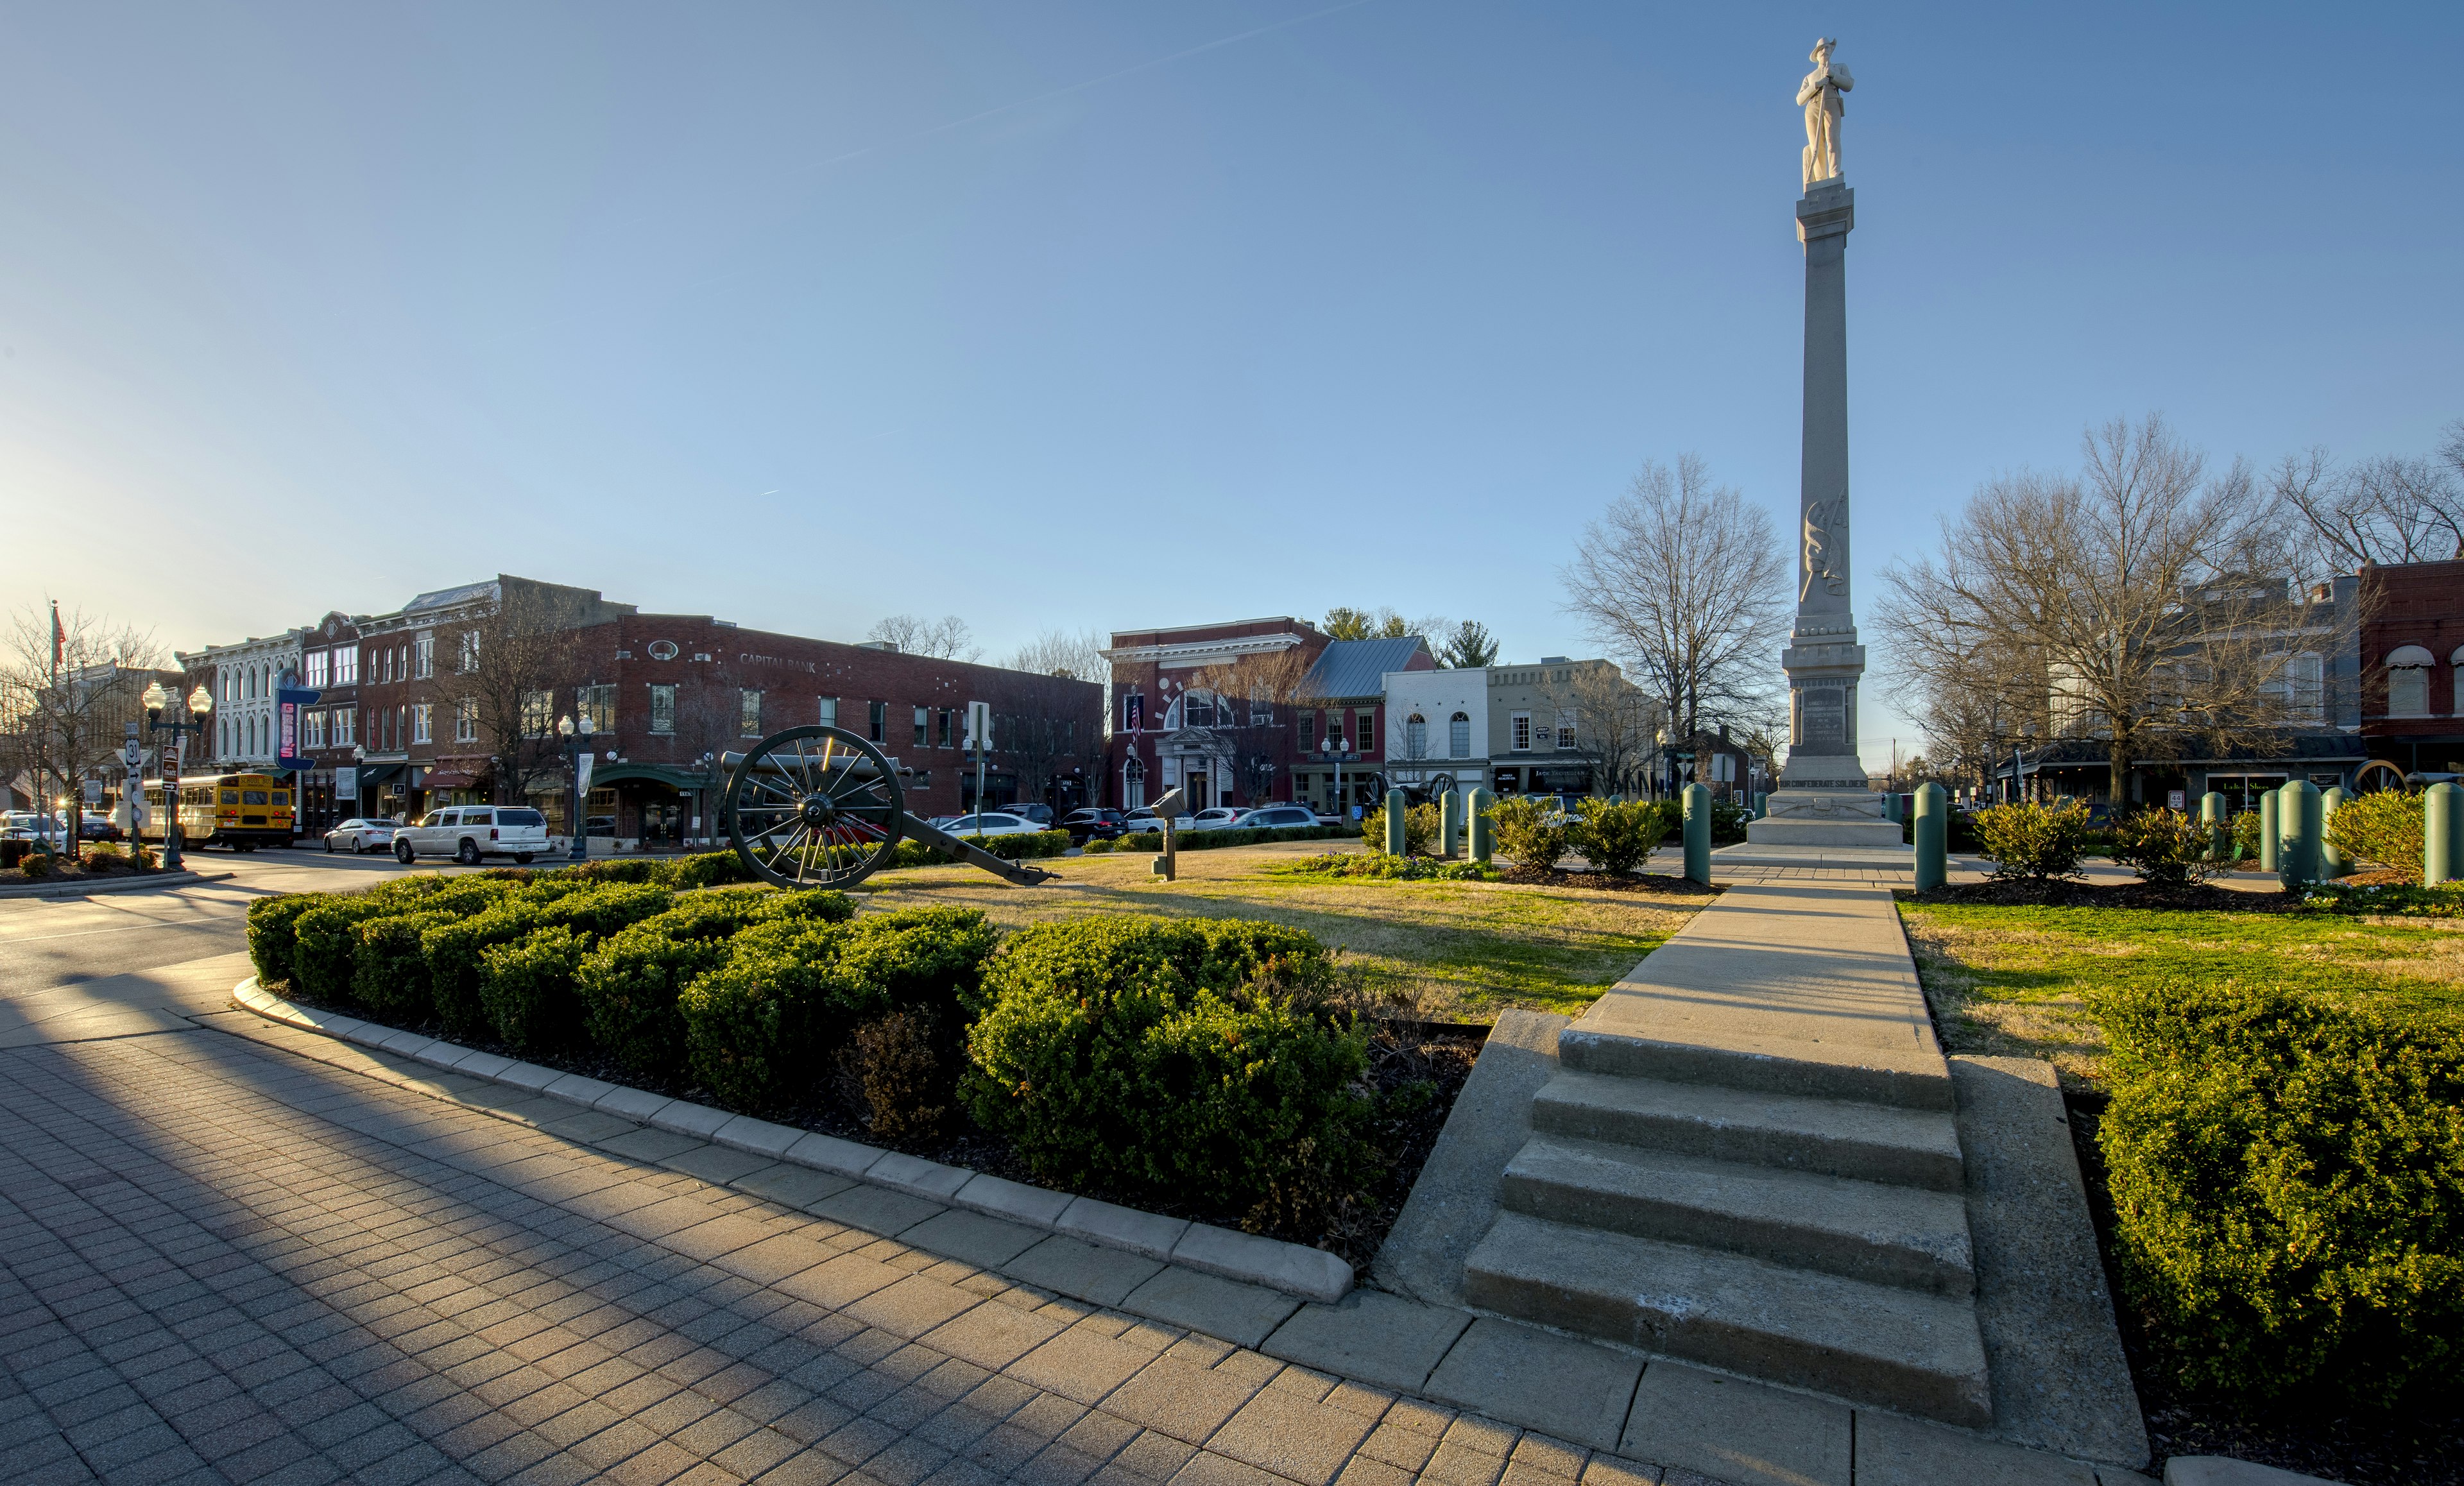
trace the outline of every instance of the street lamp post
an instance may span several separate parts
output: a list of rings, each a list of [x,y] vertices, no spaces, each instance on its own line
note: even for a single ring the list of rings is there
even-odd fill
[[[558,733],[564,742],[571,778],[570,835],[568,860],[579,863],[586,859],[586,819],[583,813],[584,804],[583,762],[584,754],[590,750],[594,731],[591,716],[585,711],[578,721],[570,714],[561,715],[557,725]]]
[[[150,731],[170,733],[170,744],[163,753],[161,771],[165,813],[163,868],[166,871],[182,870],[180,814],[180,755],[184,737],[190,734],[203,735],[213,702],[209,691],[200,684],[185,699],[176,720],[165,721],[162,714],[174,698],[158,681],[150,682],[141,699],[146,710]]]

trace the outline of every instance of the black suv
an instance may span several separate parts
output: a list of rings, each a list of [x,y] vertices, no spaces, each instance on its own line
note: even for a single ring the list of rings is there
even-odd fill
[[[1089,807],[1074,811],[1063,819],[1059,828],[1068,832],[1074,843],[1082,844],[1089,839],[1113,840],[1124,834],[1124,817],[1121,811],[1101,807]]]

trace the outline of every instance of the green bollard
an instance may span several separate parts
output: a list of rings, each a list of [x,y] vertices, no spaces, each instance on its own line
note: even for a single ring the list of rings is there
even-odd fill
[[[2333,786],[2321,793],[2319,858],[2320,873],[2322,880],[2334,880],[2348,875],[2352,869],[2352,863],[2331,843],[2329,830],[2336,812],[2348,798],[2347,793],[2340,786]]]
[[[1768,818],[1770,792],[1756,792],[1752,798],[1753,818],[1759,819]]]
[[[1940,785],[1928,782],[1916,789],[1914,806],[1915,886],[1920,893],[1943,885],[1947,881],[1947,796]]]
[[[1385,847],[1387,854],[1399,857],[1408,854],[1407,819],[1408,800],[1405,792],[1399,789],[1391,789],[1387,794],[1384,807]]]
[[[1490,863],[1494,850],[1494,822],[1490,813],[1494,803],[1494,795],[1485,787],[1475,787],[1467,798],[1465,819],[1469,841],[1469,852],[1472,860],[1485,864]]]
[[[2464,879],[2464,788],[2449,781],[2431,785],[2424,796],[2425,830],[2424,883],[2433,885]]]
[[[2200,819],[2207,826],[2210,843],[2210,858],[2213,861],[2224,861],[2230,858],[2232,850],[2231,829],[2227,804],[2221,792],[2211,791],[2201,796]]]
[[[1683,791],[1683,839],[1686,879],[1709,885],[1711,796],[1707,786],[1697,782],[1687,784]]]
[[[2278,832],[2277,873],[2281,886],[2288,891],[2297,891],[2320,880],[2321,802],[2319,791],[2305,779],[2295,779],[2280,787],[2277,813]]]
[[[1461,790],[1448,790],[1441,798],[1440,853],[1444,860],[1456,860],[1462,852],[1463,829],[1463,799]]]
[[[2271,790],[2261,795],[2259,801],[2259,866],[2263,871],[2274,872],[2277,871],[2279,846],[2277,826],[2279,808],[2278,791]]]

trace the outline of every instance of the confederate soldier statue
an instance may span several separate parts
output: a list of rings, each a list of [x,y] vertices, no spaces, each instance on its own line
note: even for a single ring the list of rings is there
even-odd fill
[[[1831,58],[1837,40],[1818,39],[1809,57],[1816,66],[1802,81],[1795,100],[1804,107],[1808,143],[1803,153],[1803,186],[1809,189],[1816,183],[1841,176],[1839,122],[1843,108],[1841,95],[1854,87],[1853,78],[1846,67],[1835,65]]]

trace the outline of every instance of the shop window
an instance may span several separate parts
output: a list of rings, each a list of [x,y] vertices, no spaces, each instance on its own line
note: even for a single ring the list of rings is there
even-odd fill
[[[2429,715],[2428,668],[2415,667],[2396,667],[2388,669],[2388,715],[2396,717],[2412,717]]]
[[[1470,722],[1466,713],[1458,711],[1453,713],[1449,723],[1449,755],[1456,758],[1467,758],[1470,753]]]
[[[1515,752],[1529,752],[1531,746],[1531,720],[1529,712],[1515,712],[1510,715],[1509,741],[1510,749]]]
[[[654,684],[649,686],[649,731],[652,735],[668,736],[675,733],[675,718],[677,688],[671,684]]]
[[[578,714],[588,717],[593,733],[612,733],[617,731],[616,686],[611,683],[576,688]]]

